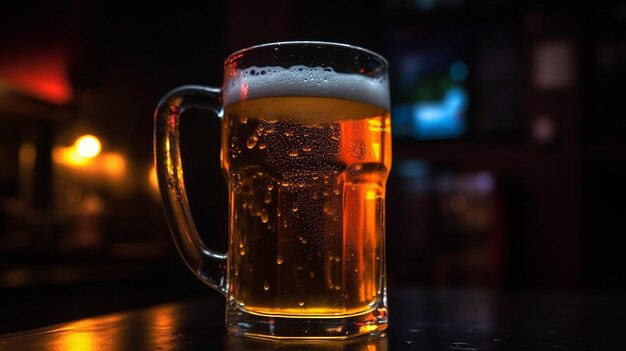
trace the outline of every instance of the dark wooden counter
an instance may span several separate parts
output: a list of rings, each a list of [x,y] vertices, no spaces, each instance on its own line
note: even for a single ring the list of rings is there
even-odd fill
[[[385,336],[376,338],[362,338],[349,341],[285,342],[255,340],[227,334],[223,324],[224,301],[209,290],[205,299],[169,303],[148,308],[106,315],[0,336],[0,350],[61,350],[65,351],[134,350],[335,350],[383,351],[391,350],[626,350],[626,294],[586,294],[568,292],[502,293],[479,290],[426,290],[397,287],[390,296],[390,327]]]

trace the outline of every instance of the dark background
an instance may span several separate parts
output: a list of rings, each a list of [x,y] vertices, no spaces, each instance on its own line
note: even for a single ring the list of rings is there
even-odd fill
[[[462,134],[438,138],[419,137],[394,124],[394,167],[389,179],[387,202],[387,249],[390,292],[394,286],[447,287],[476,287],[500,290],[624,290],[626,277],[622,268],[626,177],[626,124],[623,86],[626,79],[626,3],[616,1],[596,2],[575,6],[567,2],[433,0],[429,1],[234,1],[132,6],[107,2],[69,0],[46,3],[18,3],[0,13],[0,315],[0,334],[87,316],[183,298],[214,294],[187,270],[172,244],[158,197],[149,185],[148,175],[152,162],[152,118],[155,105],[169,89],[186,84],[221,85],[223,60],[233,51],[259,43],[289,40],[315,40],[345,42],[374,50],[391,60],[392,120],[401,107],[427,98],[442,80],[437,63],[462,60],[469,71],[462,85],[469,96]],[[215,250],[226,251],[226,187],[219,166],[219,121],[201,112],[189,112],[182,123],[183,155],[192,210],[203,238]],[[104,152],[123,156],[122,176],[83,176],[55,162],[54,148],[71,145],[77,136],[88,133],[100,137]],[[430,60],[421,77],[413,75],[404,68]],[[414,85],[408,90],[398,82],[405,80]]]

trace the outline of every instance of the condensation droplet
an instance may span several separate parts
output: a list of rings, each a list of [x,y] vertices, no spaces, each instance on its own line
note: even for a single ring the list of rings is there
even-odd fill
[[[272,201],[272,196],[271,192],[266,192],[264,196],[264,203],[268,204],[269,203]]]
[[[302,301],[298,302],[298,305],[301,307],[303,307],[305,303],[303,302],[305,301]]]
[[[246,252],[245,249],[241,248],[239,252],[241,256],[245,256]]]
[[[274,186],[273,183],[269,183],[267,186],[267,190],[271,191],[272,190]]]
[[[323,208],[323,211],[326,215],[331,216],[335,214],[332,208],[326,204],[325,204]]]
[[[239,248],[243,248],[244,245],[243,242],[240,242],[239,244]]]
[[[264,142],[260,142],[258,146],[258,148],[262,150],[267,148],[267,144]]]
[[[315,276],[315,272],[311,271],[309,274],[310,278],[314,278]]]
[[[314,175],[311,177],[314,181],[315,180],[319,179],[319,176],[318,175]]]
[[[292,210],[293,212],[297,212],[299,208],[298,207],[296,203],[295,202],[292,206]]]
[[[283,262],[283,257],[281,255],[277,255],[276,261],[278,265],[281,265]]]
[[[264,281],[264,285],[263,287],[265,291],[268,291],[270,287],[268,281],[266,280]]]
[[[251,135],[247,140],[247,147],[248,149],[252,149],[255,147],[258,140],[258,137],[255,135]]]
[[[262,223],[267,223],[269,219],[269,214],[267,210],[265,209],[263,209],[261,213],[261,219]]]
[[[283,134],[288,137],[292,137],[294,134],[293,130],[286,130]]]
[[[299,239],[302,244],[307,244],[308,241],[303,237],[301,236],[300,235]]]
[[[302,146],[302,151],[305,152],[310,152],[312,151],[312,147],[308,145],[304,145],[306,146]]]
[[[296,150],[290,150],[288,153],[289,156],[291,157],[295,157],[299,156],[299,152]]]

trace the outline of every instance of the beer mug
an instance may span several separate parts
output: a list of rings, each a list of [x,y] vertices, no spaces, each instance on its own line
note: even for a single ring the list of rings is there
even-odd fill
[[[344,44],[317,42],[281,42],[250,47],[234,53],[224,63],[224,80],[221,89],[201,86],[182,86],[166,94],[156,108],[154,138],[155,160],[161,194],[171,232],[180,254],[197,277],[226,297],[226,325],[229,331],[239,334],[275,338],[345,338],[366,334],[376,334],[386,329],[388,321],[385,268],[385,186],[391,163],[391,140],[387,62],[383,57],[369,50]],[[229,244],[227,254],[214,252],[203,243],[194,226],[185,190],[179,143],[179,118],[187,108],[209,109],[221,120],[221,166],[229,188]]]

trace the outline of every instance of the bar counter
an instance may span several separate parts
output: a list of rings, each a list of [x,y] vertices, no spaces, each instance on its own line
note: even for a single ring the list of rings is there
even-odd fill
[[[219,296],[208,290],[206,298],[173,302],[136,310],[123,311],[15,333],[0,335],[0,350],[15,351],[38,350],[89,351],[110,350],[307,350],[361,350],[365,351],[410,350],[626,350],[626,296],[622,293],[584,293],[559,291],[527,292],[496,292],[488,290],[452,289],[429,290],[412,287],[393,288],[390,293],[390,325],[386,333],[379,337],[363,337],[345,341],[278,341],[254,339],[228,334],[224,326],[224,300]]]

